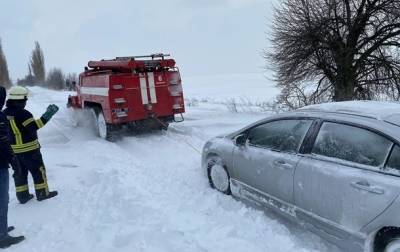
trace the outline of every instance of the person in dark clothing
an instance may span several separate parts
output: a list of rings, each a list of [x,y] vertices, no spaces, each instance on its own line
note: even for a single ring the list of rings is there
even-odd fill
[[[11,88],[4,112],[7,117],[11,131],[10,143],[13,150],[16,155],[21,167],[21,171],[13,175],[16,188],[16,192],[17,198],[22,205],[33,198],[33,195],[29,193],[28,180],[28,171],[32,175],[35,186],[36,198],[40,201],[51,198],[57,195],[57,191],[49,191],[44,163],[42,157],[40,150],[40,145],[38,140],[37,131],[47,123],[58,110],[56,105],[49,105],[45,113],[39,119],[35,120],[30,112],[25,109],[28,94],[28,90],[24,87],[16,86]]]
[[[9,188],[9,171],[8,173],[9,164],[12,164],[13,169],[18,173],[19,167],[18,162],[13,152],[9,142],[9,136],[8,121],[5,115],[1,110],[3,108],[6,97],[6,92],[4,88],[0,86],[0,248],[6,248],[10,246],[18,243],[24,240],[24,236],[13,237],[7,233],[11,231],[15,228],[12,226],[8,227],[8,208],[9,196],[8,192]]]

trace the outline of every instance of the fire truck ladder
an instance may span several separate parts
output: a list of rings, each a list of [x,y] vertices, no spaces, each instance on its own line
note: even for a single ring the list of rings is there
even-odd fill
[[[161,58],[163,61],[165,58],[170,56],[170,54],[166,54],[160,53],[158,54],[145,55],[137,56],[128,56],[120,57],[116,57],[116,60],[131,60],[147,58],[151,58],[153,60],[157,58]]]

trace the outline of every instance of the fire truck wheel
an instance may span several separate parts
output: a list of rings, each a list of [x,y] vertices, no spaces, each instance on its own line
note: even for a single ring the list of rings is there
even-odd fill
[[[113,131],[112,130],[112,126],[107,123],[106,124],[105,118],[101,109],[96,109],[98,108],[94,109],[93,110],[93,111],[96,116],[96,128],[98,136],[103,139],[110,141],[114,141]]]
[[[104,116],[102,112],[100,112],[97,117],[97,121],[98,133],[101,138],[106,139],[107,137],[107,125]]]
[[[213,156],[208,159],[207,163],[208,169],[208,176],[211,187],[225,194],[231,194],[230,187],[230,178],[227,170],[221,158],[217,156]]]

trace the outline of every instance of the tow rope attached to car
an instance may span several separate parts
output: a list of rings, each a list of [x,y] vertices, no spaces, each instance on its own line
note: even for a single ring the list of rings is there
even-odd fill
[[[202,154],[200,149],[196,147],[186,139],[183,136],[177,135],[176,136],[180,137],[183,142],[192,149],[200,155]],[[168,127],[164,122],[157,118],[154,118],[155,120],[161,124],[164,128],[165,129],[169,128]],[[167,134],[165,135],[171,139],[175,140]],[[174,131],[180,133],[177,129],[173,128]]]

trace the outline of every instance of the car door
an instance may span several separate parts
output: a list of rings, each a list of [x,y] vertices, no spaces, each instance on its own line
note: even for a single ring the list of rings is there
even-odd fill
[[[251,128],[247,133],[247,142],[245,146],[239,146],[234,148],[233,156],[234,170],[237,179],[248,187],[253,188],[260,192],[275,197],[288,203],[293,203],[293,177],[296,166],[300,158],[297,153],[308,130],[313,121],[309,119],[287,119],[268,122]]]
[[[367,224],[384,211],[399,194],[399,189],[397,185],[398,178],[384,174],[382,170],[393,143],[385,137],[373,131],[356,126],[333,122],[323,122],[311,151],[298,164],[294,178],[294,192],[295,204],[307,213],[321,220],[320,224],[325,223],[322,227],[329,233],[336,235],[346,233],[341,231],[346,230],[350,233],[357,233]]]

